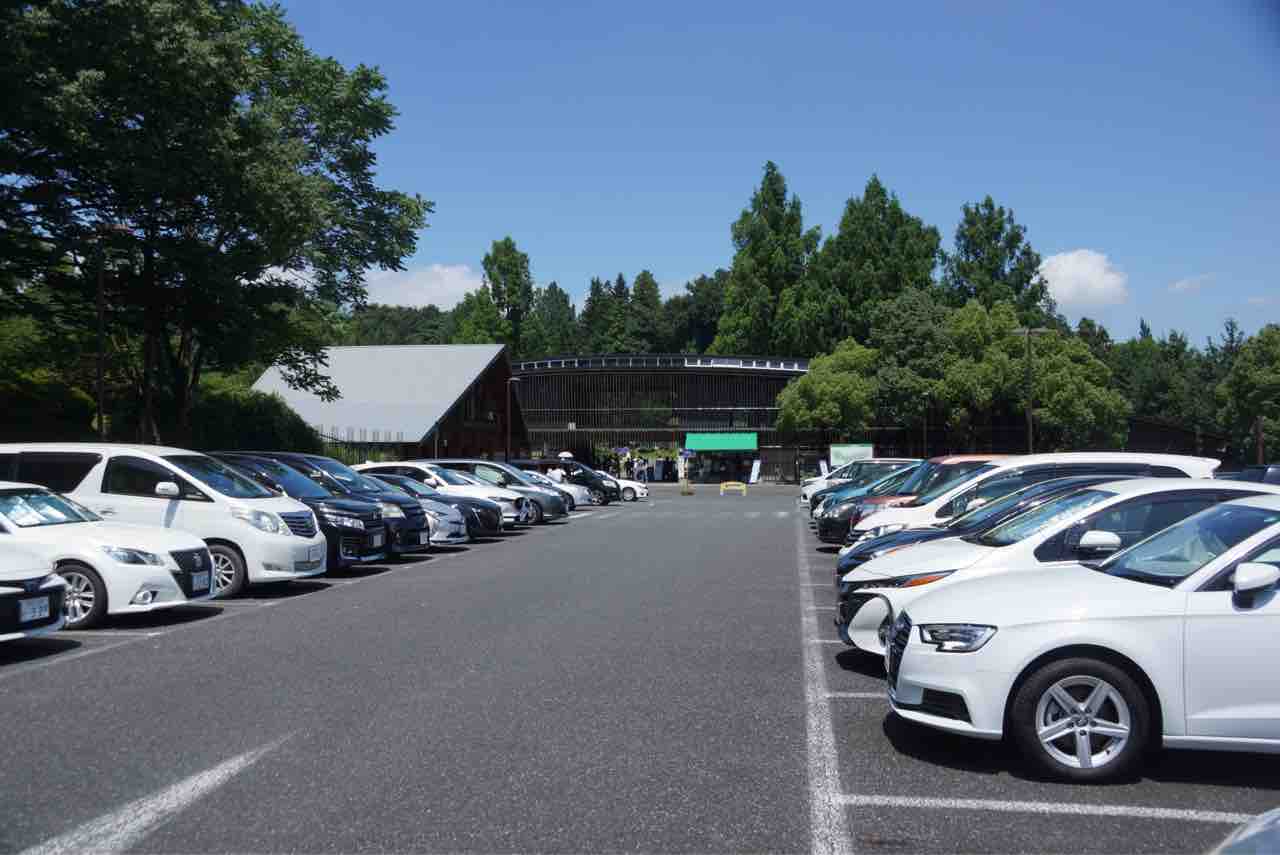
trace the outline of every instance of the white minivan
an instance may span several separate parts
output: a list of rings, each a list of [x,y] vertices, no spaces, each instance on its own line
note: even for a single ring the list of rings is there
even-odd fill
[[[941,484],[937,489],[923,494],[906,503],[871,511],[857,521],[847,540],[849,544],[914,527],[936,524],[1027,486],[1042,481],[1079,475],[1112,474],[1118,476],[1211,478],[1221,461],[1215,459],[1181,455],[1116,452],[1068,452],[1062,453],[1023,455],[996,459],[972,470],[966,478]]]
[[[38,484],[70,496],[104,519],[183,530],[199,537],[207,544],[213,563],[214,596],[232,596],[249,584],[286,581],[322,574],[326,568],[326,541],[311,510],[304,504],[271,491],[212,458],[190,450],[157,446],[102,443],[0,443],[0,478]]]

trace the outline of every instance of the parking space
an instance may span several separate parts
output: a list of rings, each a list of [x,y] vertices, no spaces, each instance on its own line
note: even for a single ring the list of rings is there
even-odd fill
[[[1018,754],[1004,744],[966,739],[912,724],[889,712],[882,659],[843,646],[831,623],[833,551],[820,543],[800,508],[796,525],[798,558],[816,619],[814,647],[820,651],[839,783],[833,800],[843,806],[852,851],[869,849],[920,852],[1116,852],[1205,852],[1226,836],[1233,825],[1280,805],[1280,782],[1273,759],[1262,755],[1161,751],[1139,779],[1105,786],[1078,786],[1032,777]]]

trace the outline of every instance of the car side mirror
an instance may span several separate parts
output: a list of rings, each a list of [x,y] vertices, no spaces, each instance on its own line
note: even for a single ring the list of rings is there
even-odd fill
[[[1275,587],[1280,578],[1280,568],[1270,564],[1258,562],[1245,562],[1238,565],[1233,574],[1233,587],[1234,595],[1237,600],[1251,601],[1254,596]]]
[[[157,496],[169,498],[176,498],[180,497],[181,493],[180,489],[176,483],[171,481],[160,481],[155,486],[154,491]]]
[[[935,518],[940,519],[950,518],[956,514],[956,500],[953,500],[940,507],[936,513]]]
[[[1113,532],[1098,530],[1091,530],[1084,533],[1075,547],[1075,552],[1100,553],[1108,553],[1117,551],[1121,548],[1122,542],[1119,536]]]

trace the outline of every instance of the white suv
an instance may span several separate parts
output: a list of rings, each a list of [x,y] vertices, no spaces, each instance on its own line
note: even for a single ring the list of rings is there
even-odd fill
[[[106,522],[76,502],[35,485],[0,481],[0,531],[22,546],[47,555],[68,585],[63,607],[69,629],[87,628],[100,622],[104,615],[149,612],[212,597],[212,561],[206,544],[193,534],[156,527]]]
[[[1222,503],[1191,517],[1096,565],[1081,565],[1027,573],[1007,573],[969,580],[921,598],[896,617],[886,658],[890,703],[899,716],[932,727],[979,738],[1012,740],[1041,772],[1075,781],[1092,782],[1122,777],[1136,770],[1150,747],[1280,753],[1280,560],[1280,497],[1268,495]]]
[[[964,478],[944,483],[904,504],[871,511],[856,522],[848,537],[848,544],[914,527],[935,524],[1026,486],[1046,480],[1077,475],[1113,474],[1118,477],[1133,476],[1211,478],[1221,461],[1215,459],[1178,455],[1117,452],[1070,452],[1015,456],[993,460],[974,469]]]
[[[268,489],[212,458],[194,451],[156,446],[99,443],[0,443],[0,477],[38,484],[66,494],[105,519],[182,530],[201,538],[209,548],[213,563],[215,596],[231,596],[249,584],[292,580],[322,574],[326,568],[326,542],[309,507]]]
[[[0,543],[0,642],[11,641],[48,634],[60,629],[64,625],[63,600],[66,587],[65,581],[53,572],[52,562],[43,555],[6,541]]]

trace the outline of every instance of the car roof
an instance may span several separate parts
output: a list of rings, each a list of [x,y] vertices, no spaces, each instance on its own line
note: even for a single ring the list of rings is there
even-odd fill
[[[0,452],[18,452],[27,451],[50,452],[68,452],[113,453],[124,452],[153,454],[162,456],[180,454],[204,454],[206,453],[188,449],[158,445],[118,443],[88,442],[18,442],[14,443],[0,443]]]
[[[948,464],[968,462],[986,462],[1000,459],[1008,457],[1010,455],[998,454],[966,454],[962,455],[943,455],[930,458],[928,462],[938,464]]]
[[[0,490],[13,489],[38,489],[52,492],[48,488],[41,485],[31,483],[6,481],[0,480]]]
[[[1261,495],[1231,500],[1229,504],[1260,508],[1268,510],[1280,510],[1280,488]],[[1269,485],[1257,484],[1253,485],[1257,487],[1264,487]]]
[[[1178,467],[1194,466],[1211,470],[1216,469],[1220,463],[1219,459],[1186,455],[1155,453],[1104,451],[1094,452],[1062,452],[1006,456],[999,461],[1000,467],[1017,467],[1040,464],[1065,463],[1126,463],[1173,466]]]
[[[1155,477],[1143,477],[1104,482],[1097,486],[1119,495],[1138,495],[1175,489],[1198,489],[1222,492],[1261,492],[1280,496],[1280,485],[1270,485],[1251,482],[1222,482],[1214,479],[1196,478]]]

